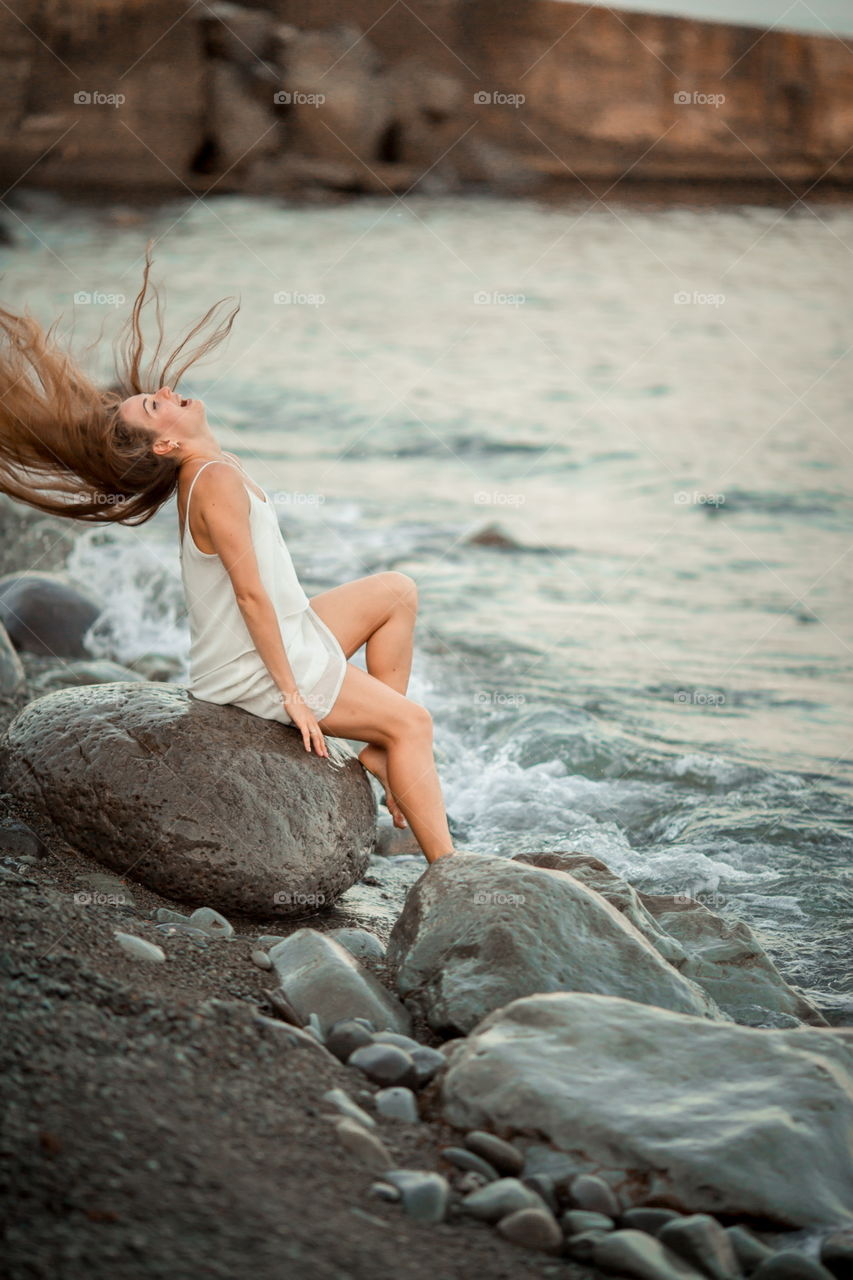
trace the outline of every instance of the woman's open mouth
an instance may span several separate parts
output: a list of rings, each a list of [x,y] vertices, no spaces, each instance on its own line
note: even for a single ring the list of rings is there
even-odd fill
[[[180,403],[181,407],[186,407],[192,403],[192,398],[181,398]]]

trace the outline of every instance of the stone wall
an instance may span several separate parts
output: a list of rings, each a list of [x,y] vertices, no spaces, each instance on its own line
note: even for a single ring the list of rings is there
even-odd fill
[[[548,0],[525,4],[496,0],[433,0],[389,9],[384,0],[363,0],[346,8],[329,0],[279,0],[263,10],[234,5],[90,0],[80,6],[20,0],[14,13],[0,6],[0,130],[3,183],[134,193],[241,191],[289,194],[316,187],[352,191],[455,191],[475,185],[502,191],[528,191],[543,182],[670,180],[789,183],[798,192],[820,182],[852,183],[853,61],[843,40],[594,8]]]

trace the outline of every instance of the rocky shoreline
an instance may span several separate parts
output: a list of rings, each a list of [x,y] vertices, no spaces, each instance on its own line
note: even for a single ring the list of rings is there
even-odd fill
[[[0,742],[0,907],[3,935],[6,1255],[9,1276],[211,1276],[350,1275],[629,1276],[642,1280],[848,1280],[853,1259],[853,1028],[835,1027],[777,971],[745,924],[730,925],[696,901],[639,893],[594,857],[570,852],[520,853],[513,859],[464,854],[426,868],[377,817],[370,781],[341,743],[332,762],[305,759],[281,725],[266,735],[238,708],[195,707],[152,657],[133,673],[76,656],[87,624],[84,592],[64,576],[60,552],[48,569],[32,552],[50,533],[43,520],[7,503],[0,512],[8,537],[0,597],[4,732]],[[287,797],[298,793],[302,824],[289,825]]]

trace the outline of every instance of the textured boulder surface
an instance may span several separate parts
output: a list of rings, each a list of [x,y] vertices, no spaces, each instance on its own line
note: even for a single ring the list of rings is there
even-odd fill
[[[815,1025],[828,1025],[826,1019],[801,993],[785,981],[745,921],[728,922],[690,896],[654,895],[638,891],[594,856],[582,853],[549,852],[516,854],[515,861],[569,873],[601,894],[626,917],[678,971],[701,986],[735,1021],[747,1025],[766,1024],[773,1013]]]
[[[117,682],[55,691],[28,704],[12,722],[0,743],[0,786],[31,811],[34,823],[58,834],[72,847],[167,897],[196,905],[260,915],[294,915],[332,902],[364,873],[374,841],[375,800],[362,766],[331,738],[329,759],[307,753],[295,729],[230,706],[218,706],[195,699],[183,688],[170,684]]]
[[[635,926],[602,896],[566,873],[533,867],[499,857],[459,854],[433,863],[410,890],[403,910],[392,931],[387,955],[400,995],[438,1031],[466,1033],[490,1012],[519,997],[539,992],[574,990],[615,995],[709,1018],[725,1017],[707,994],[667,962]]]
[[[458,1129],[488,1128],[505,1137],[535,1133],[575,1160],[578,1173],[593,1172],[607,1179],[623,1205],[656,1204],[691,1213],[750,1215],[786,1226],[848,1225],[853,1221],[853,1028],[759,1029],[706,1020],[614,997],[576,993],[556,993],[517,1000],[486,1018],[467,1039],[447,1049],[450,1063],[441,1083],[444,1117]]]
[[[103,605],[99,600],[76,584],[67,575],[41,572],[11,573],[0,579],[0,619],[17,649],[36,654],[49,654],[59,657],[82,658],[88,657],[83,641],[86,632],[102,613]]]

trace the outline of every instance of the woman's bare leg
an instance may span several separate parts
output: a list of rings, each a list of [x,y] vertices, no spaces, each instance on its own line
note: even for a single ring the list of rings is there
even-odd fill
[[[366,632],[366,663],[369,674],[403,695],[407,691],[411,671],[418,596],[416,583],[410,576],[394,571],[388,571],[343,584],[312,599],[310,604],[338,638],[348,658],[360,645],[359,640]],[[357,755],[363,766],[377,778],[384,791],[386,805],[396,828],[406,827],[406,818],[395,796],[388,774],[388,761],[386,748],[371,742]]]
[[[349,665],[342,686],[332,711],[318,723],[325,734],[363,741],[384,748],[387,758],[387,770],[390,788],[428,862],[454,852],[440,784],[434,761],[432,718],[426,708],[410,700],[359,668]]]

